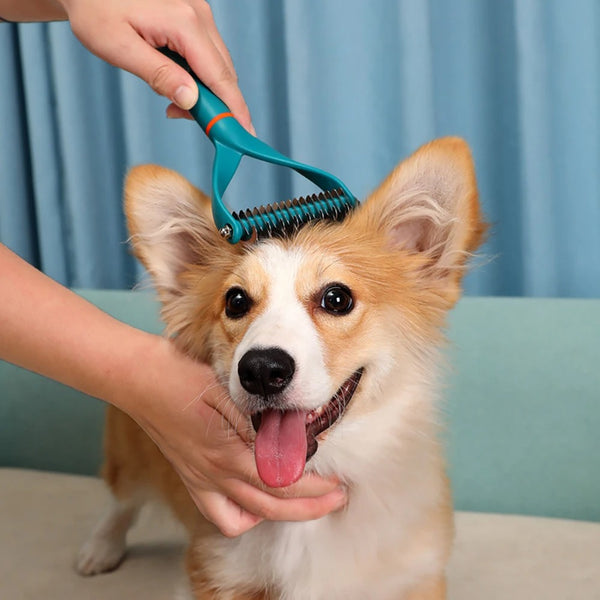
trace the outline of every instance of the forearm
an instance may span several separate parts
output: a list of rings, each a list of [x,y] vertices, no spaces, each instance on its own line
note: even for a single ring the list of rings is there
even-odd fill
[[[61,3],[57,0],[0,0],[0,19],[18,22],[48,21],[67,20],[67,15]]]
[[[119,405],[126,396],[121,389],[135,383],[135,371],[145,353],[153,352],[162,340],[131,327],[113,318],[35,269],[5,247],[0,244],[0,358],[51,378],[89,394]]]

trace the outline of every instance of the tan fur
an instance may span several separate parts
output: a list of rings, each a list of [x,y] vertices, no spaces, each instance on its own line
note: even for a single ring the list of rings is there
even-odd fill
[[[460,296],[460,284],[468,259],[482,241],[485,229],[477,199],[477,191],[470,153],[463,141],[450,137],[425,146],[398,167],[364,205],[339,224],[322,223],[303,228],[294,238],[270,243],[299,250],[305,258],[295,284],[295,293],[325,344],[324,362],[333,381],[341,381],[377,351],[378,345],[399,336],[404,341],[406,357],[431,354],[442,342],[446,314]],[[270,292],[253,244],[230,245],[219,238],[208,215],[209,200],[177,174],[151,166],[134,169],[126,185],[126,211],[135,252],[154,277],[163,307],[162,313],[169,334],[177,333],[176,342],[189,355],[212,364],[218,372],[229,368],[235,348],[266,305]],[[196,600],[279,600],[275,589],[244,589],[220,579],[219,557],[214,552],[215,529],[200,516],[179,479],[153,443],[132,420],[112,407],[107,414],[103,476],[117,498],[124,499],[158,493],[191,533],[186,565]],[[367,578],[392,573],[433,548],[443,564],[448,560],[453,534],[451,496],[432,418],[433,408],[415,401],[404,416],[406,464],[427,461],[438,491],[393,552],[373,558],[374,563],[355,566]],[[352,289],[357,308],[342,320],[319,309],[318,290],[329,282],[342,281]],[[255,303],[249,316],[234,322],[223,315],[223,300],[226,290],[234,285],[248,290]],[[446,596],[443,571],[420,581],[397,600],[443,600]],[[344,418],[360,419],[377,411],[382,400],[374,396],[360,401],[353,399]],[[153,188],[166,188],[173,197],[158,218],[149,208]],[[179,243],[175,251],[154,257],[154,248]],[[334,432],[336,425],[321,436],[321,443]],[[404,354],[393,357],[403,369]],[[190,199],[181,205],[174,201],[183,196]],[[412,481],[398,481],[397,486],[410,486]],[[181,234],[174,240],[172,230]],[[421,432],[428,432],[424,443]]]
[[[438,577],[432,580],[426,581],[410,592],[406,599],[407,600],[444,600],[446,597],[446,582],[444,577]]]
[[[195,600],[277,600],[266,590],[239,590],[229,591],[221,589],[215,586],[215,582],[206,574],[203,568],[205,561],[197,546],[191,543],[186,556],[186,567],[190,580],[191,587]]]

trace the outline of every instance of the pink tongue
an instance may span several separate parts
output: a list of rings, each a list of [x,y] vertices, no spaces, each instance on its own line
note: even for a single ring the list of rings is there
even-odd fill
[[[297,481],[302,476],[306,461],[307,445],[305,421],[305,414],[300,411],[289,411],[265,410],[262,414],[262,420],[255,439],[255,459],[259,475],[265,484],[271,487],[285,487]]]

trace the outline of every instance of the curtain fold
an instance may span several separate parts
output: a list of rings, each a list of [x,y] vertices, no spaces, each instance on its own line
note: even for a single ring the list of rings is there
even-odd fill
[[[360,0],[212,1],[216,22],[229,47],[259,135],[282,152],[335,173],[361,198],[373,190],[399,160],[433,137],[458,134],[470,142],[476,162],[482,203],[492,226],[490,238],[466,283],[470,294],[553,296],[600,296],[600,4],[595,0],[503,0],[403,0],[367,3]],[[144,273],[129,253],[121,203],[122,181],[129,166],[151,161],[175,169],[205,189],[209,189],[213,148],[194,123],[165,119],[166,102],[133,76],[105,64],[81,47],[66,24],[0,24],[0,240],[62,283],[76,287],[131,287]],[[301,195],[312,189],[301,177],[245,159],[225,197],[233,210]]]
[[[26,114],[23,106],[24,88],[21,70],[21,58],[18,45],[17,32],[15,28],[6,29],[0,37],[0,56],[4,57],[2,67],[2,78],[5,83],[0,94],[0,106],[3,117],[0,128],[0,240],[5,240],[25,259],[35,264],[40,264],[40,257],[36,219],[32,173],[30,140],[26,125]]]

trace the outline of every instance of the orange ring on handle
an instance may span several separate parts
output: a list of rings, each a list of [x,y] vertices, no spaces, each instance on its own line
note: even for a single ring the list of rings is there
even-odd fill
[[[230,112],[223,112],[211,119],[209,123],[207,124],[205,132],[207,136],[208,135],[213,126],[219,121],[224,118],[229,117],[233,117],[233,114]]]

